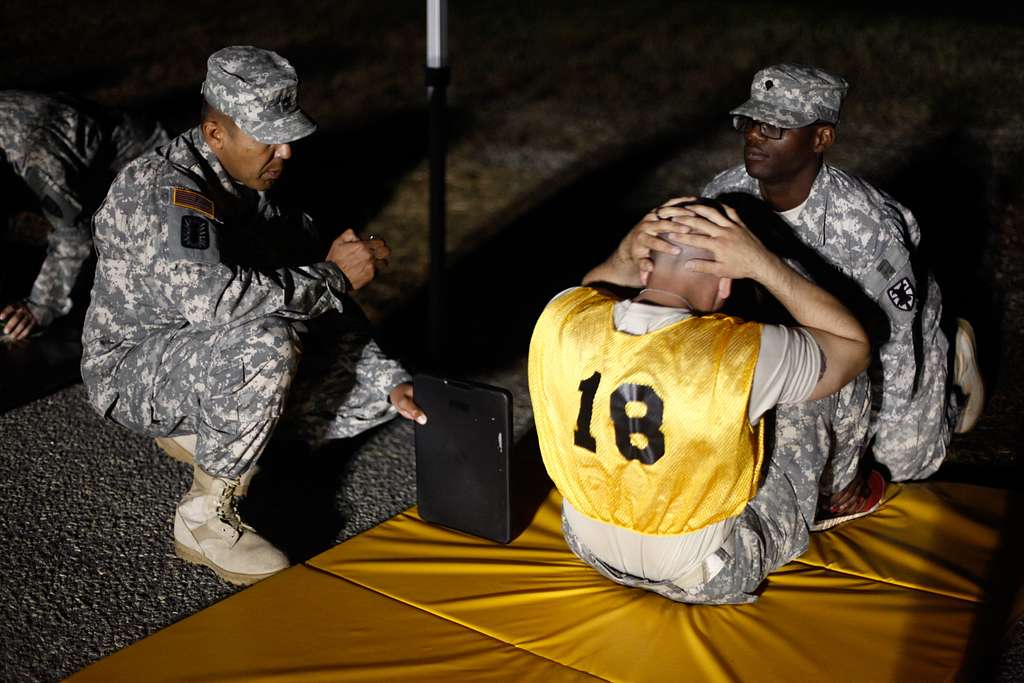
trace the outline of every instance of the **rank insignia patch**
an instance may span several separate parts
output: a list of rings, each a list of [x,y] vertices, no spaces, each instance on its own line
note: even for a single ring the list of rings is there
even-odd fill
[[[187,248],[201,250],[205,250],[209,248],[210,244],[210,235],[209,224],[207,220],[196,216],[188,215],[184,215],[181,221],[181,245]]]
[[[172,188],[172,203],[176,206],[193,210],[210,218],[215,218],[215,209],[213,201],[198,192],[184,188]]]
[[[901,310],[910,311],[913,309],[916,302],[916,294],[912,284],[908,278],[904,277],[898,282],[887,290],[888,296],[893,305]]]

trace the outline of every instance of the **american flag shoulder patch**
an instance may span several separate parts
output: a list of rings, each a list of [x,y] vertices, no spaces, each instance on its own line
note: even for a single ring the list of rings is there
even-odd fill
[[[212,219],[215,218],[215,209],[214,202],[205,196],[193,190],[176,187],[172,189],[172,204],[176,206],[193,210]]]

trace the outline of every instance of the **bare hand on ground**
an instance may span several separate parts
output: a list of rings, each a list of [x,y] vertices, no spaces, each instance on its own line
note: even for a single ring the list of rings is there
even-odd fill
[[[396,408],[401,416],[409,420],[413,420],[419,424],[426,424],[428,418],[415,402],[413,398],[414,392],[412,384],[407,382],[396,386],[389,394],[389,398],[391,402]]]
[[[3,332],[12,340],[20,340],[28,336],[37,325],[38,321],[28,307],[23,303],[6,305],[0,313],[0,322]]]
[[[349,228],[335,239],[330,248],[326,260],[335,263],[342,271],[351,284],[353,290],[358,290],[370,282],[375,276],[379,268],[387,265],[387,260],[391,252],[385,241],[381,239],[362,240]]]

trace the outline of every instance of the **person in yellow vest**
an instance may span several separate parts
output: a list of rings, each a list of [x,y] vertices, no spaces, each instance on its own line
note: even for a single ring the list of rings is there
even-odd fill
[[[868,514],[877,507],[885,485],[878,473],[859,474],[858,461],[866,445],[869,408],[865,374],[871,352],[864,328],[836,298],[795,272],[754,237],[731,208],[700,202],[660,209],[655,219],[666,227],[664,251],[654,251],[655,268],[638,283],[635,267],[612,256],[586,275],[583,286],[565,291],[550,302],[536,324],[529,354],[529,384],[539,442],[547,471],[563,496],[563,528],[569,548],[604,576],[620,584],[648,589],[679,602],[723,604],[754,602],[767,575],[806,550],[810,531]],[[843,416],[831,425],[833,442],[812,447],[782,448],[766,454],[763,415],[778,403],[832,402],[814,414]],[[800,327],[758,324],[718,313],[738,277],[760,282],[787,309]],[[837,391],[857,385],[861,411],[837,410]],[[596,284],[644,288],[635,298],[622,300]],[[819,495],[825,482],[826,515],[816,518]],[[776,434],[781,442],[794,435]]]

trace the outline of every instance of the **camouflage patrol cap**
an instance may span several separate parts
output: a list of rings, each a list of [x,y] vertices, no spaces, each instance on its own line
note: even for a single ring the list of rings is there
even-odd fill
[[[217,51],[209,57],[207,75],[202,87],[202,94],[210,105],[232,118],[242,130],[257,140],[269,144],[287,143],[308,136],[316,130],[316,125],[297,105],[297,75],[290,63],[275,52],[250,46],[230,46]]]
[[[784,128],[798,128],[820,121],[838,124],[841,104],[848,88],[847,82],[842,78],[815,67],[793,64],[779,64],[762,69],[755,74],[751,87],[749,100],[731,111],[732,115],[745,116]]]

